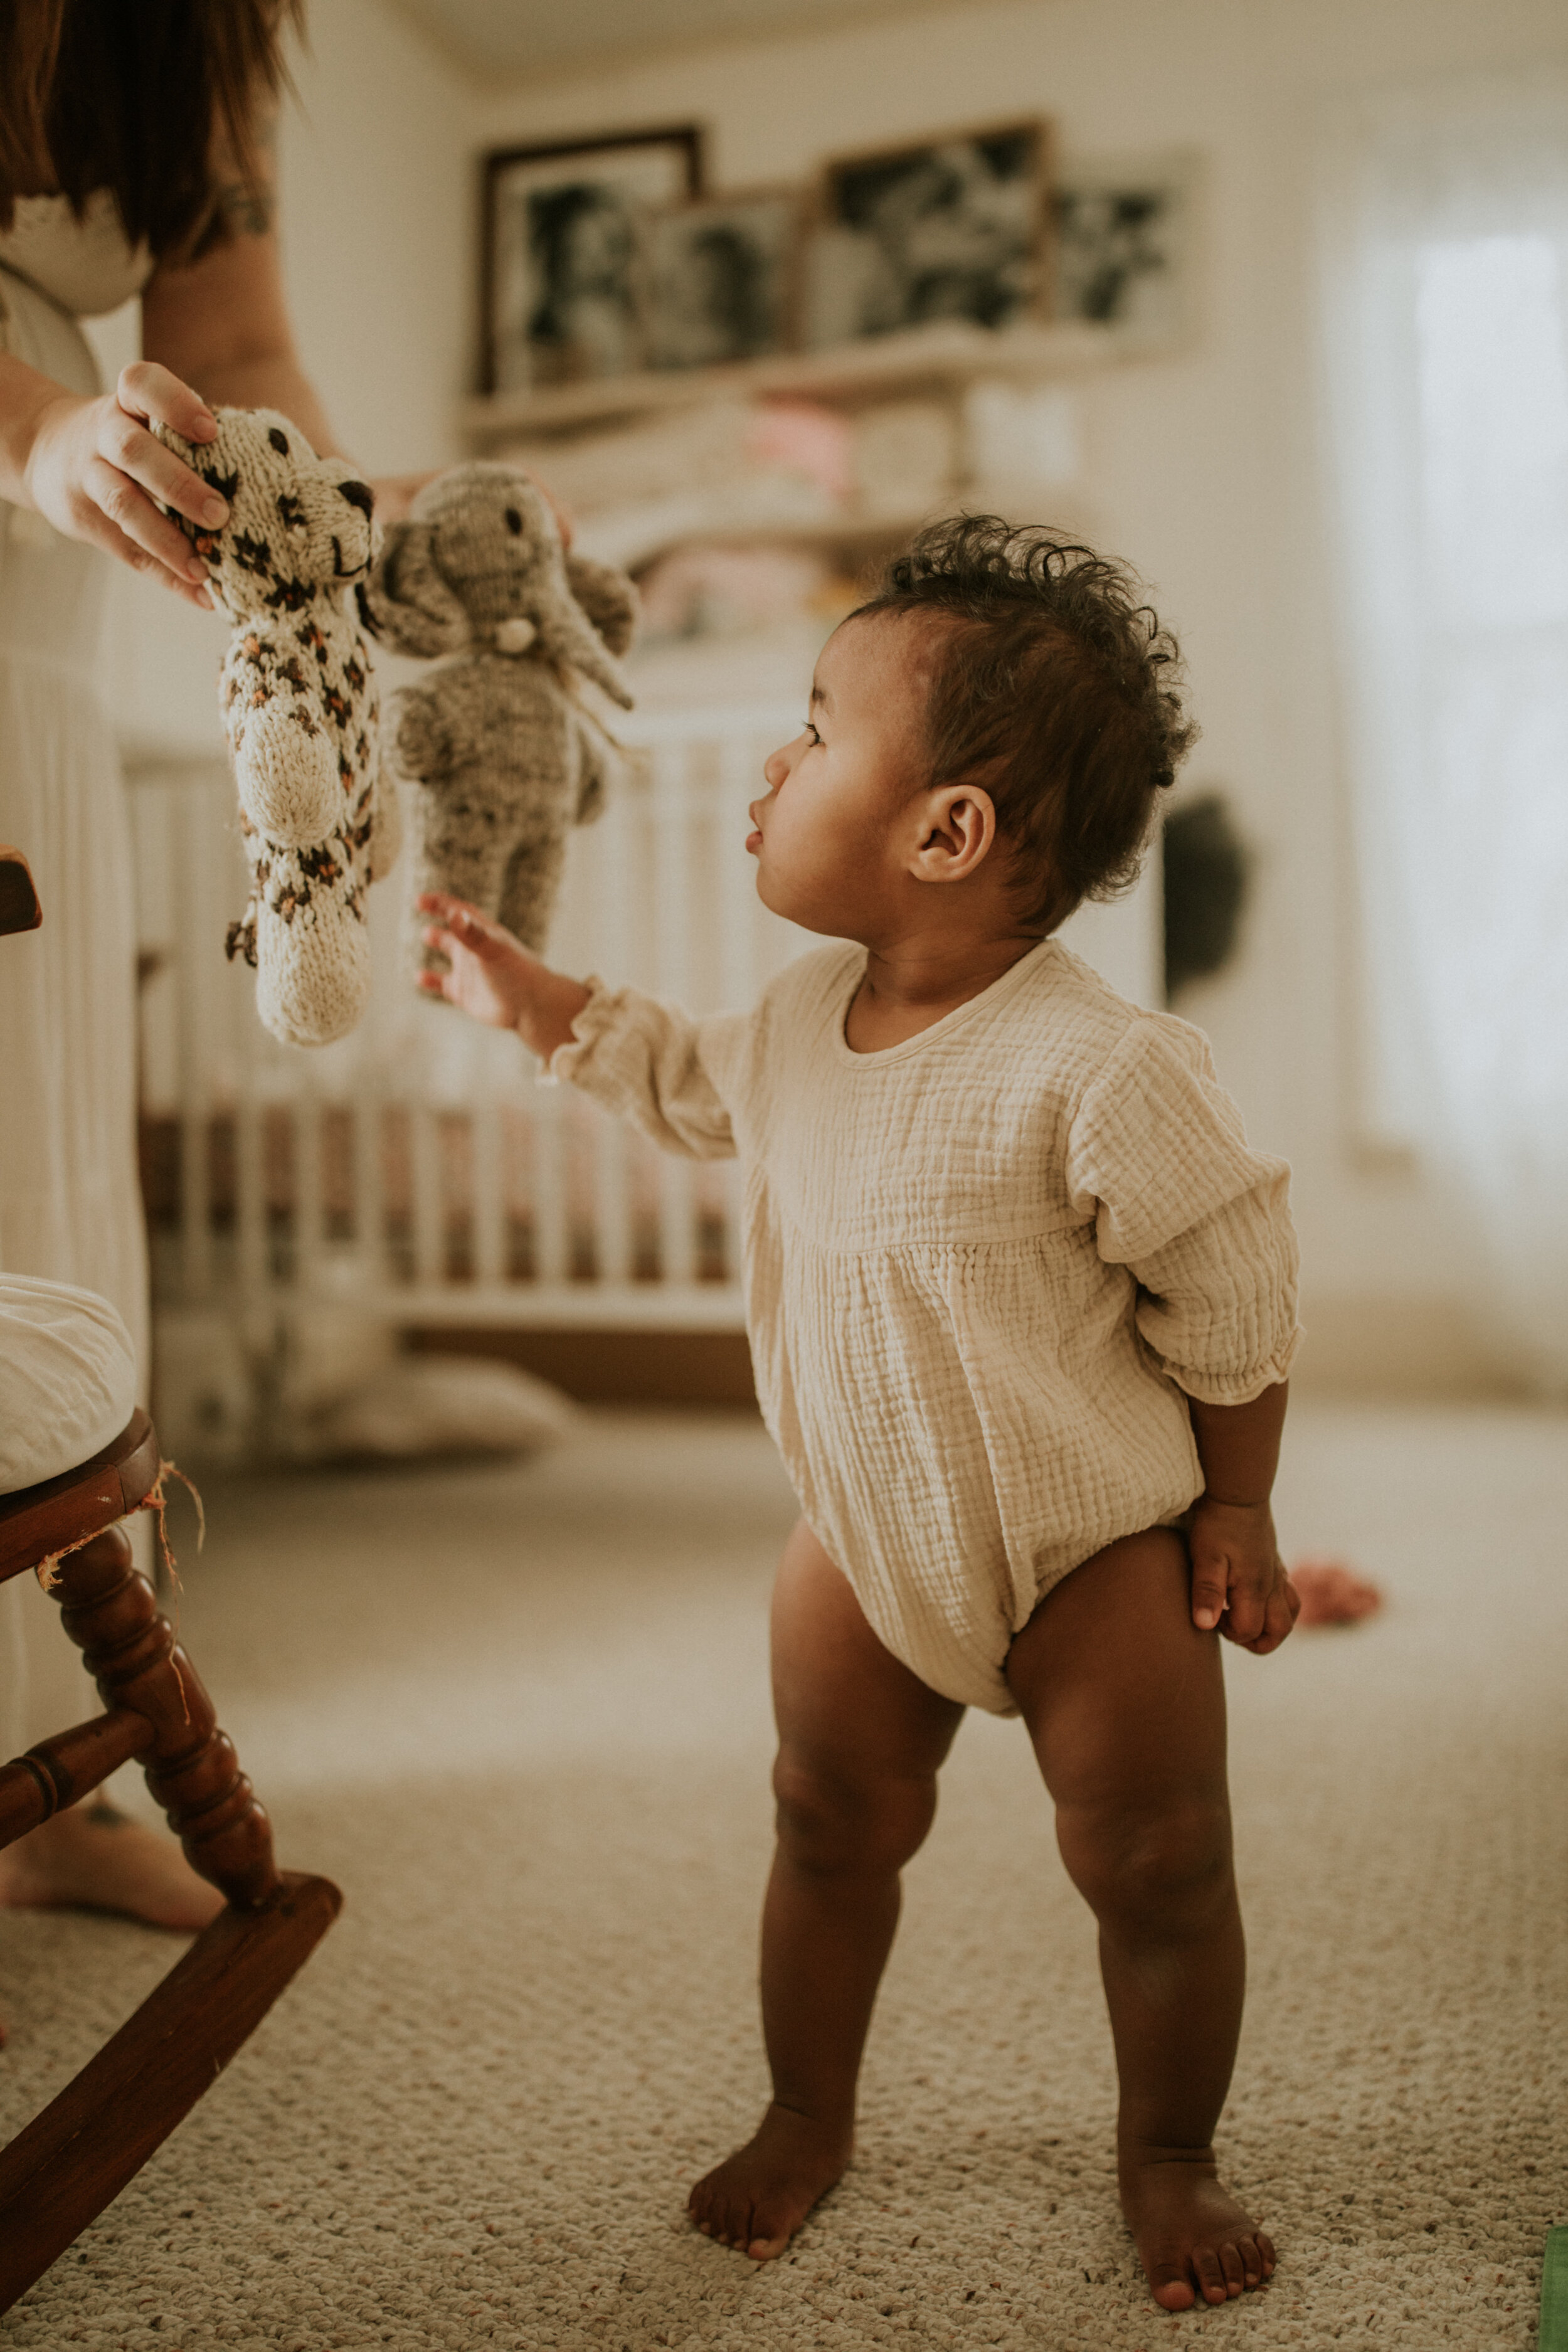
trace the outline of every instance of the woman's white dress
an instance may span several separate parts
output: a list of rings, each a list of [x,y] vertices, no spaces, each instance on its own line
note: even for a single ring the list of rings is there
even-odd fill
[[[36,514],[0,501],[0,838],[27,856],[44,912],[41,930],[0,939],[0,1269],[77,1285],[110,1298],[130,1328],[146,1397],[148,1314],[145,1238],[136,1163],[137,1029],[133,877],[129,818],[111,718],[100,697],[110,558],[57,533]],[[127,244],[110,199],[96,198],[79,224],[62,197],[22,199],[12,233],[0,236],[0,348],[78,393],[100,392],[97,362],[76,320],[114,310],[142,289],[152,265]],[[0,1757],[94,1710],[52,1605],[23,1577],[0,1587]]]

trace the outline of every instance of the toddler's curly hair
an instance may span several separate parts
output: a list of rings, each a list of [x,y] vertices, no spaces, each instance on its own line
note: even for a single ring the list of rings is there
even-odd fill
[[[964,515],[931,525],[892,562],[879,591],[852,614],[930,614],[942,617],[927,711],[931,786],[971,779],[991,793],[1002,841],[1015,859],[1024,929],[1048,934],[1086,898],[1111,898],[1137,878],[1156,800],[1199,732],[1182,708],[1180,649],[1140,596],[1140,583],[1123,567],[1040,526],[1012,526],[998,517]]]

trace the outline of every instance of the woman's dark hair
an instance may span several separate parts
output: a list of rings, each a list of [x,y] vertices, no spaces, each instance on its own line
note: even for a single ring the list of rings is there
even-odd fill
[[[226,192],[214,185],[214,145],[221,142],[252,215],[266,216],[266,176],[256,141],[258,110],[288,79],[281,48],[285,26],[301,25],[303,0],[5,0],[0,8],[0,231],[11,226],[16,197],[58,185],[79,216],[91,193],[111,189],[131,242],[146,241],[155,257],[190,257],[229,235]]]
[[[941,620],[927,717],[931,786],[970,779],[988,792],[1018,877],[1025,929],[1050,932],[1084,899],[1112,898],[1137,877],[1157,793],[1173,782],[1176,767],[1198,734],[1180,701],[1180,656],[1174,639],[1139,597],[1139,584],[1122,567],[1041,527],[1015,527],[994,516],[964,516],[932,524],[890,566],[880,590],[853,614],[931,615]]]

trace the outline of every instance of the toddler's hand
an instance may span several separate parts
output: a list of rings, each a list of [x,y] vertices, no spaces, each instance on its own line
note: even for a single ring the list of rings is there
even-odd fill
[[[467,902],[442,892],[421,895],[419,911],[436,919],[421,933],[426,943],[447,956],[447,971],[421,971],[417,980],[423,992],[439,996],[485,1024],[516,1030],[534,1052],[545,1059],[571,1038],[573,1022],[588,1000],[588,989],[555,972],[526,950],[511,932]]]
[[[1205,1631],[1218,1629],[1226,1638],[1261,1656],[1277,1649],[1291,1631],[1301,1604],[1280,1559],[1268,1504],[1227,1504],[1205,1496],[1193,1507],[1188,1533],[1192,1567],[1192,1610],[1194,1624]]]
[[[426,993],[438,994],[477,1020],[500,1028],[513,1028],[531,999],[531,976],[544,969],[510,932],[468,903],[445,894],[422,894],[417,902],[420,912],[438,919],[422,930],[425,942],[447,956],[449,968],[446,972],[421,971],[417,983]]]

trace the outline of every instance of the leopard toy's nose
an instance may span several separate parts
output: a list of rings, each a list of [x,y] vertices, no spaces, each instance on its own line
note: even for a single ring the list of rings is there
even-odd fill
[[[369,485],[354,478],[338,485],[341,494],[346,501],[364,514],[368,520],[372,515],[374,507],[374,495]]]

